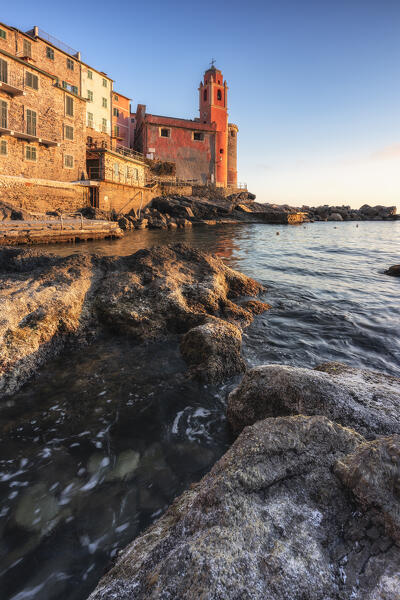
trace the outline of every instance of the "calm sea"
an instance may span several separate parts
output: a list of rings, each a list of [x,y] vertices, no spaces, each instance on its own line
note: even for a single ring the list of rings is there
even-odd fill
[[[224,417],[226,395],[239,379],[217,386],[204,386],[189,381],[182,375],[185,367],[179,353],[177,338],[161,344],[135,346],[129,340],[104,337],[91,347],[63,354],[0,408],[0,599],[5,600],[84,600],[120,550],[164,511],[172,499],[205,473],[232,442]],[[104,241],[71,246],[45,247],[62,255],[78,252],[95,252],[103,254],[129,254],[143,247],[181,241],[218,255],[233,267],[261,281],[268,289],[263,298],[274,307],[245,330],[243,353],[249,365],[275,362],[311,367],[331,359],[399,376],[400,368],[400,279],[383,275],[384,268],[400,262],[400,222],[310,223],[303,226],[236,225],[220,227],[200,227],[172,232],[136,231],[117,241]]]

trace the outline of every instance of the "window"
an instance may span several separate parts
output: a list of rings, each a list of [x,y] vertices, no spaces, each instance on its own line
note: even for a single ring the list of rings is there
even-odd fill
[[[235,137],[235,132],[233,129],[231,132],[231,137]]]
[[[107,132],[107,119],[103,118],[102,121],[102,132]]]
[[[62,81],[62,87],[72,93],[77,95],[78,93],[78,87],[70,84],[65,81]]]
[[[132,124],[135,123],[135,118],[131,118],[131,122]]]
[[[108,84],[106,78],[105,80],[103,77],[102,82],[103,87],[107,87]]]
[[[31,58],[32,57],[31,46],[31,42],[27,41],[29,40],[24,39],[23,42],[23,56]]]
[[[32,161],[36,161],[37,159],[37,149],[35,146],[27,145],[25,149],[25,158],[28,160]]]
[[[64,135],[65,139],[72,140],[74,139],[74,128],[71,126],[66,125],[64,131]]]
[[[6,39],[6,31],[2,29],[0,29],[0,38],[5,39]]]
[[[49,59],[54,60],[54,52],[53,48],[46,46],[46,57]]]
[[[206,101],[207,101],[207,89],[205,89],[203,93],[203,100]]]
[[[107,98],[104,98],[103,96],[102,101],[102,106],[105,108],[107,108]]]
[[[119,110],[118,108],[114,108],[113,111],[113,115],[117,117],[119,117]]]
[[[87,136],[86,144],[89,146],[91,146],[93,143],[93,137],[89,136]]]
[[[67,116],[73,116],[74,114],[74,102],[72,97],[66,95],[65,98],[65,112]]]
[[[114,163],[114,173],[115,177],[119,177],[119,163]]]
[[[25,80],[26,86],[31,88],[35,90],[38,90],[38,76],[35,75],[29,72],[25,72]]]
[[[7,141],[5,140],[0,140],[0,155],[2,156],[6,156],[7,154]]]
[[[93,72],[89,70],[87,72],[87,78],[89,79],[93,79]]]
[[[160,128],[160,136],[163,137],[170,138],[171,136],[171,130],[167,128]]]
[[[0,100],[0,126],[7,129],[8,127],[8,106],[6,101],[2,100]]]
[[[67,58],[66,62],[67,66],[68,69],[72,71],[74,70],[74,61],[72,59],[68,58]]]
[[[89,102],[93,102],[93,92],[91,90],[87,90],[87,99]]]
[[[8,81],[8,64],[5,60],[1,59],[0,60],[0,81],[7,83]]]
[[[67,168],[73,168],[74,164],[74,159],[72,155],[64,155],[64,167]]]
[[[220,101],[222,100],[222,94],[221,90],[217,90],[217,100]]]
[[[118,95],[114,95],[114,100],[118,102],[119,100],[119,99]]]
[[[87,115],[87,126],[93,129],[94,121],[93,113],[88,112]]]
[[[193,140],[198,141],[204,141],[204,133],[200,132],[193,132]]]
[[[135,168],[133,170],[133,176],[136,181],[138,180],[138,170],[139,169]]]
[[[223,154],[224,152],[225,151],[221,148],[219,152],[221,153],[219,154]]]
[[[117,137],[118,138],[120,134],[120,130],[119,126],[115,125],[114,128],[114,137]]]
[[[37,130],[37,113],[34,111],[30,109],[26,109],[26,133],[31,135],[36,136]],[[33,159],[31,160],[35,160],[37,159]]]

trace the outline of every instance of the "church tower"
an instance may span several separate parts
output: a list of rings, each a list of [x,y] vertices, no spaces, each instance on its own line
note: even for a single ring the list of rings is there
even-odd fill
[[[227,187],[228,181],[228,122],[227,95],[228,87],[220,70],[216,68],[212,62],[211,67],[205,72],[203,80],[199,88],[199,98],[200,114],[199,119],[201,123],[210,125],[214,124],[216,129],[215,140],[215,184],[220,187]]]

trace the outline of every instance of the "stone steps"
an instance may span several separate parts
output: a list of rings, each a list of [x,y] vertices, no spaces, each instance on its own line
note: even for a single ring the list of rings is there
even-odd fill
[[[53,243],[81,241],[94,239],[115,238],[119,238],[124,235],[117,223],[106,221],[98,221],[84,220],[82,225],[80,220],[74,220],[64,220],[62,228],[60,221],[0,221],[0,246],[9,245]]]

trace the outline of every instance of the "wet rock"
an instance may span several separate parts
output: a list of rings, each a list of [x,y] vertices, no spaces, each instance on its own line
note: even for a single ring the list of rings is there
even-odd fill
[[[14,392],[47,360],[59,352],[70,337],[82,332],[90,322],[90,312],[88,304],[96,277],[93,272],[92,257],[84,256],[57,257],[36,251],[13,248],[5,248],[0,251],[0,397]]]
[[[400,277],[400,265],[394,265],[388,268],[385,272],[387,275]]]
[[[89,600],[130,600],[178,598],[184,600],[196,598],[234,600],[240,599],[255,600],[317,600],[325,599],[379,600],[395,598],[399,587],[400,548],[386,534],[380,520],[380,508],[370,509],[349,492],[334,472],[335,466],[343,463],[366,442],[361,436],[322,417],[297,416],[264,420],[246,429],[222,458],[202,480],[178,498],[160,519],[126,549],[92,594]],[[370,469],[367,458],[362,468]]]
[[[115,466],[110,473],[109,478],[112,479],[127,479],[131,477],[135,472],[139,464],[140,458],[140,454],[136,451],[129,449],[120,453],[117,458]]]
[[[246,310],[250,310],[254,315],[258,315],[263,313],[272,308],[272,306],[267,303],[257,300],[249,300],[242,304],[242,305]]]
[[[42,483],[38,483],[26,491],[18,503],[14,517],[17,524],[23,528],[40,532],[43,535],[47,533],[53,529],[58,521],[57,517],[59,510],[57,499],[48,491],[46,485]]]
[[[193,377],[210,382],[218,382],[245,370],[245,364],[241,356],[241,349],[242,335],[240,329],[236,326],[219,319],[213,319],[206,323],[191,329],[185,334],[181,343],[181,353],[190,366],[189,372]]]
[[[239,431],[244,427],[266,417],[300,414],[313,415],[323,415],[345,426],[351,427],[368,438],[400,432],[400,379],[390,376],[366,370],[352,368],[340,363],[325,363],[314,370],[282,365],[267,365],[254,368],[247,372],[238,388],[229,395],[227,412],[229,421],[235,431]]]
[[[377,510],[382,517],[387,532],[400,546],[400,436],[392,436],[368,442],[360,445],[350,454],[336,464],[335,472],[347,487],[349,487],[365,509],[371,507]],[[377,528],[371,529],[367,535],[373,539],[378,537]]]

